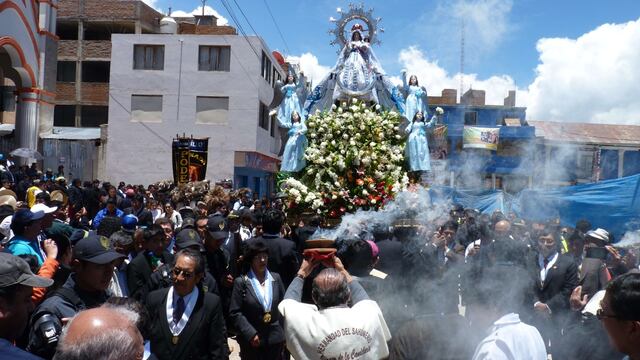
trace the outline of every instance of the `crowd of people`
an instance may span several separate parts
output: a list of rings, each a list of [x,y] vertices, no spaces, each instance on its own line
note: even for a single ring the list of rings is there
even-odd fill
[[[186,201],[165,187],[154,185],[148,187],[73,180],[68,187],[63,173],[56,177],[40,173],[34,167],[2,172],[0,202],[0,359],[227,359],[232,350],[227,339],[235,338],[242,359],[481,359],[619,359],[640,359],[640,276],[636,249],[617,249],[609,232],[582,220],[572,228],[561,226],[557,220],[529,221],[504,213],[485,214],[456,205],[427,225],[404,216],[392,225],[366,224],[335,239],[336,252],[309,251],[304,244],[325,226],[323,217],[287,220],[281,199],[254,199],[250,190],[224,191],[219,188],[196,200]]]

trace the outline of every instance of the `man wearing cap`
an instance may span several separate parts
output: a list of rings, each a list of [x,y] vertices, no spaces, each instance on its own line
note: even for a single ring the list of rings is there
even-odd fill
[[[17,256],[34,256],[37,260],[38,266],[42,266],[44,259],[44,255],[37,239],[37,237],[41,230],[42,220],[45,215],[43,211],[39,211],[33,212],[26,209],[19,209],[13,216],[11,224],[11,229],[15,236],[10,240],[4,251]]]
[[[229,235],[226,219],[221,216],[210,216],[207,221],[204,243],[207,268],[218,284],[223,305],[225,317],[228,313],[228,309],[232,290],[234,277],[230,270],[230,254],[227,249],[223,246]]]
[[[33,287],[47,287],[53,285],[53,280],[47,279],[34,275],[31,271],[28,264],[21,258],[5,253],[0,253],[0,358],[17,360],[26,359],[39,359],[39,358],[12,345],[23,333],[29,322],[29,317],[34,308],[31,299]]]
[[[46,326],[46,322],[38,321],[48,314],[52,315],[59,320],[70,318],[80,311],[85,309],[97,307],[103,304],[110,295],[106,291],[112,279],[114,268],[126,257],[114,250],[108,238],[91,233],[78,241],[73,249],[72,273],[62,287],[52,292],[46,300],[37,308],[32,317],[29,339],[29,351],[49,358],[56,346],[51,347],[46,336],[50,333],[43,330],[42,326]]]
[[[587,295],[589,299],[597,292],[604,289],[611,278],[606,265],[606,257],[608,254],[606,247],[609,243],[609,232],[599,227],[598,229],[589,231],[585,235],[585,248],[586,252],[582,262],[580,276],[580,283],[582,286],[582,294]]]

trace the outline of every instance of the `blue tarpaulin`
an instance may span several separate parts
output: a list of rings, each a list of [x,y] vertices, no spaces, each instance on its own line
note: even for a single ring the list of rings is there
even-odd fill
[[[608,230],[618,241],[626,231],[640,229],[640,174],[632,176],[595,183],[550,189],[526,189],[517,194],[513,198],[501,191],[486,191],[458,190],[448,187],[432,187],[430,191],[434,202],[445,200],[461,204],[466,208],[475,208],[484,213],[491,213],[496,210],[500,210],[506,213],[512,211],[519,217],[530,220],[544,221],[559,217],[562,224],[568,226],[574,226],[578,220],[585,219],[591,222],[593,228],[601,227]]]

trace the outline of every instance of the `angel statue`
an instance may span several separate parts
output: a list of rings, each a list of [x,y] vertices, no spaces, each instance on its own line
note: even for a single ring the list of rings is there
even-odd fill
[[[427,134],[427,129],[431,128],[435,126],[438,118],[443,112],[441,108],[437,108],[435,114],[428,123],[425,123],[424,113],[421,110],[416,112],[411,122],[405,130],[409,135],[406,143],[405,152],[405,157],[409,164],[410,171],[417,172],[431,171],[430,162],[430,155]]]
[[[283,155],[285,145],[287,141],[287,133],[289,128],[291,128],[291,121],[293,112],[298,112],[301,122],[305,122],[305,114],[302,107],[306,98],[306,80],[304,73],[300,72],[300,78],[297,82],[295,75],[290,69],[284,84],[278,80],[275,87],[280,89],[280,91],[274,91],[274,97],[271,106],[273,109],[269,115],[276,115],[281,137],[281,148],[278,155]],[[277,109],[273,108],[277,106]]]
[[[297,172],[303,169],[306,164],[304,155],[307,145],[307,140],[306,135],[307,129],[300,115],[297,111],[293,111],[288,126],[288,137],[284,149],[284,153],[282,157],[281,170],[283,172]]]
[[[405,117],[410,121],[414,118],[417,112],[422,112],[422,114],[427,114],[428,105],[427,90],[422,86],[420,86],[416,75],[411,75],[407,85],[407,70],[402,71],[403,88],[405,99]]]
[[[341,51],[336,64],[329,73],[314,89],[305,103],[305,111],[309,114],[317,110],[327,110],[337,101],[347,101],[354,97],[364,101],[370,101],[388,108],[397,107],[402,114],[404,107],[404,102],[400,93],[387,78],[372,48],[367,36],[363,36],[364,29],[361,24],[355,23],[351,29],[351,35]]]

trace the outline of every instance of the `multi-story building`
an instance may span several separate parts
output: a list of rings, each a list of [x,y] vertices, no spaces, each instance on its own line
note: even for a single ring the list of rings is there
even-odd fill
[[[132,0],[60,0],[58,13],[57,34],[60,38],[57,56],[57,95],[54,119],[54,126],[79,127],[97,127],[108,122],[109,86],[111,51],[111,34],[125,33],[136,34],[160,32],[159,20],[164,16],[140,1]]]
[[[283,69],[261,38],[255,36],[167,34],[152,35],[138,34],[113,34],[112,39],[112,52],[119,55],[112,58],[109,97],[109,119],[107,140],[106,179],[146,184],[172,178],[172,137],[183,134],[209,138],[207,179],[212,181],[232,179],[236,187],[250,187],[259,195],[269,195],[274,192],[275,173],[278,169],[279,136],[275,118],[269,116],[269,105],[272,100],[276,81],[284,77]]]
[[[436,183],[465,188],[470,187],[500,188],[510,192],[518,191],[530,184],[534,175],[533,159],[530,151],[535,145],[535,128],[526,122],[526,107],[515,107],[515,91],[510,91],[502,105],[485,105],[485,91],[471,89],[464,93],[458,103],[457,98],[457,91],[453,89],[444,89],[441,96],[429,96],[429,107],[432,114],[438,106],[445,110],[441,120],[447,127],[445,151],[435,156],[445,159],[445,161],[432,161],[436,175]],[[465,149],[463,145],[463,131],[465,126],[473,126],[489,128],[499,128],[498,150],[494,151],[479,149]]]
[[[5,0],[0,2],[0,121],[9,134],[0,138],[0,151],[5,153],[19,147],[37,149],[39,135],[50,133],[52,129],[53,108],[55,97],[55,57],[58,38],[55,33],[58,2],[54,0],[42,1],[27,1]]]

